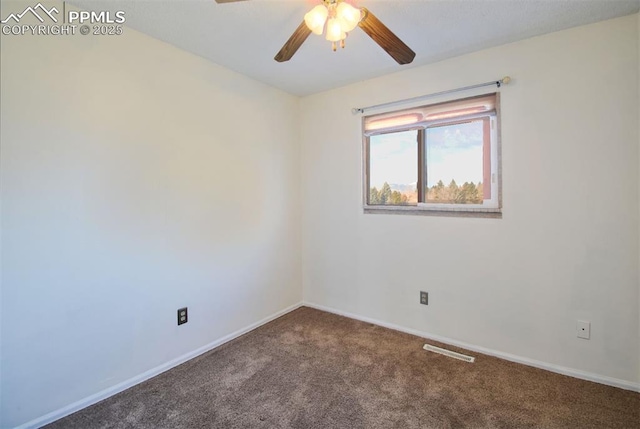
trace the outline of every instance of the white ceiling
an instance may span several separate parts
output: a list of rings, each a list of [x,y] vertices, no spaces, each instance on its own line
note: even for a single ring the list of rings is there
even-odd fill
[[[639,0],[352,0],[356,6],[366,7],[417,53],[413,64],[400,66],[357,27],[349,36],[345,49],[333,53],[329,42],[312,33],[290,62],[278,63],[272,59],[302,20],[304,14],[321,0],[255,0],[217,5],[214,0],[163,0],[147,1],[125,0],[75,0],[74,4],[90,10],[122,10],[126,12],[127,26],[248,76],[296,95],[307,95],[366,79],[542,34],[637,12],[640,7]]]

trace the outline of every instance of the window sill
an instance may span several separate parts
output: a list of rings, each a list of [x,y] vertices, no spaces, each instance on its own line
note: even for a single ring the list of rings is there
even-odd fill
[[[449,217],[494,218],[502,218],[502,211],[498,208],[475,208],[473,209],[461,207],[457,208],[433,208],[414,206],[363,206],[364,214],[381,214],[404,215],[432,216]]]

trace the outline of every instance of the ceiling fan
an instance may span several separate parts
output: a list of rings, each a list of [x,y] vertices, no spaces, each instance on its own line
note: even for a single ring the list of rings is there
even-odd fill
[[[274,58],[278,62],[289,61],[312,32],[320,36],[324,31],[326,39],[332,42],[333,51],[337,50],[338,43],[344,49],[346,37],[357,25],[397,62],[402,65],[412,63],[416,53],[412,50],[374,15],[367,8],[356,8],[343,0],[319,0],[322,2],[306,14],[302,22]],[[214,0],[218,3],[230,3],[246,0]]]

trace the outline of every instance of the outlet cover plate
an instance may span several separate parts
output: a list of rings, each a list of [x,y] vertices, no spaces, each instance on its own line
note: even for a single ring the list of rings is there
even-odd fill
[[[422,291],[420,291],[420,304],[424,305],[428,305],[428,292]]]
[[[189,308],[186,307],[179,309],[177,311],[177,319],[178,325],[184,324],[188,322],[188,309]]]
[[[580,338],[586,339],[590,339],[590,323],[591,322],[587,321],[578,320],[577,323],[577,337]]]

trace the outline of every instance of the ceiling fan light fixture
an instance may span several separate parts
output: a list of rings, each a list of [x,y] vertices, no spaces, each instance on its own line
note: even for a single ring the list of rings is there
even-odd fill
[[[327,23],[326,34],[326,40],[333,42],[337,42],[346,38],[346,33],[342,29],[341,24],[339,19],[335,18],[329,18]]]
[[[321,35],[323,31],[325,23],[327,19],[329,12],[325,6],[321,4],[315,7],[304,16],[304,21],[307,26],[314,34]]]
[[[357,27],[362,18],[362,14],[360,9],[354,7],[348,3],[342,1],[336,8],[336,18],[340,21],[341,27],[343,32],[347,33],[351,31]]]
[[[326,30],[325,37],[332,45],[332,49],[336,52],[338,45],[344,49],[346,36],[357,26],[363,31],[399,64],[410,64],[414,59],[416,54],[372,13],[366,7],[358,8],[351,5],[351,0],[319,0],[321,3],[305,14],[304,19],[273,59],[279,62],[285,62],[290,60],[311,33],[322,35]],[[243,0],[215,0],[219,3]]]

